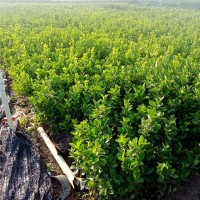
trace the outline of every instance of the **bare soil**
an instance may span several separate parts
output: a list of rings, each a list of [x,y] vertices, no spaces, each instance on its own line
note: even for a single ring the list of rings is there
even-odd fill
[[[192,175],[184,182],[178,188],[176,192],[172,194],[165,198],[165,200],[200,200],[200,177],[197,173],[196,175]]]

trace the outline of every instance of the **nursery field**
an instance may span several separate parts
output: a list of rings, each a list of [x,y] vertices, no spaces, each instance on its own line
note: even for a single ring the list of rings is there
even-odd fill
[[[197,172],[199,168],[200,150],[200,11],[174,8],[164,8],[140,6],[127,3],[78,3],[0,3],[0,68],[8,71],[12,79],[12,87],[16,95],[25,95],[35,108],[38,120],[56,132],[65,132],[74,136],[70,145],[70,156],[76,167],[82,169],[86,174],[87,182],[86,186],[97,199],[161,199],[170,192],[175,191],[178,185],[192,173]]]

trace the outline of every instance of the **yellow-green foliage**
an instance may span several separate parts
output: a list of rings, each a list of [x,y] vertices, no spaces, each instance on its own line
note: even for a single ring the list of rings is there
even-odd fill
[[[73,133],[74,137],[71,146],[71,156],[74,160],[76,165],[86,172],[88,180],[87,187],[97,193],[101,198],[126,199],[141,199],[149,197],[156,199],[174,187],[199,165],[200,117],[200,76],[199,72],[200,52],[200,11],[177,9],[139,7],[129,4],[77,4],[51,3],[49,4],[2,4],[0,8],[0,56],[4,59],[8,71],[13,79],[13,88],[19,94],[25,94],[30,99],[41,119],[49,123],[56,130],[65,130]]]

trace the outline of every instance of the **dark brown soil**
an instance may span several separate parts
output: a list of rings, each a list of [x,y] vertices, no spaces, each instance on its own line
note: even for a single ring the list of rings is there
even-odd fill
[[[169,196],[164,199],[167,200],[200,200],[200,175],[196,174],[197,175],[192,175],[183,183],[182,183],[180,187],[178,187],[177,191],[174,193],[169,195]]]

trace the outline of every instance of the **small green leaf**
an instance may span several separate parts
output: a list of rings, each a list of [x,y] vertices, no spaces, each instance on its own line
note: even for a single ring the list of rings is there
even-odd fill
[[[178,175],[174,174],[169,175],[174,178],[178,178]]]
[[[123,153],[117,153],[117,157],[120,161],[124,161],[125,155],[124,151]]]
[[[159,184],[160,183],[163,183],[164,181],[164,176],[162,175],[160,175],[158,179]]]
[[[156,103],[154,101],[150,100],[149,101],[149,105],[153,106],[151,107],[156,107]]]
[[[124,146],[129,139],[130,138],[127,138],[123,135],[121,134],[117,140],[116,138],[116,142],[118,142],[120,146]]]
[[[145,137],[144,139],[143,135],[141,135],[138,142],[138,145],[145,144]]]
[[[88,181],[87,185],[91,188],[94,188],[95,184],[94,180],[89,180],[91,181]]]

